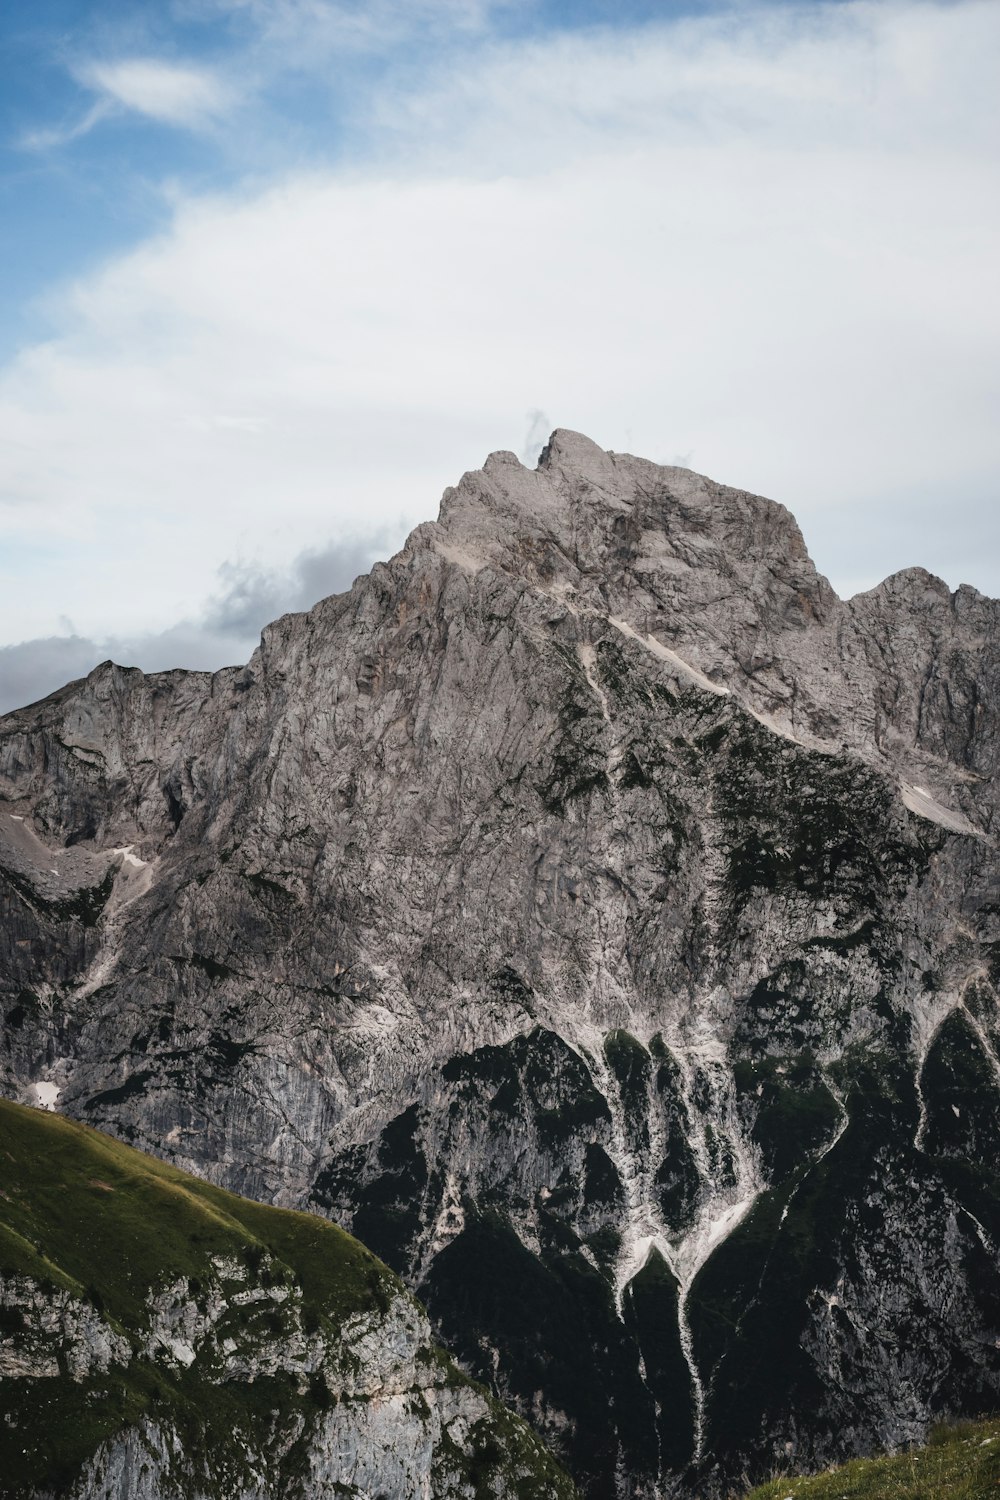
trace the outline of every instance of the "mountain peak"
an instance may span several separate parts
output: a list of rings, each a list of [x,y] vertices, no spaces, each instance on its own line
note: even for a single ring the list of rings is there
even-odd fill
[[[614,468],[614,456],[603,449],[589,437],[572,429],[558,428],[553,431],[538,460],[538,469],[561,469],[592,477]]]
[[[509,452],[496,453],[445,494],[438,523],[418,530],[430,549],[473,578],[484,569],[506,577],[573,622],[565,627],[591,639],[620,626],[683,662],[687,671],[733,693],[742,704],[776,731],[817,749],[837,752],[845,745],[933,792],[920,806],[921,813],[978,820],[971,807],[982,795],[965,774],[970,755],[977,764],[993,761],[979,725],[954,725],[943,688],[921,696],[919,682],[935,683],[944,667],[942,629],[947,628],[950,670],[974,675],[985,638],[996,656],[996,607],[976,596],[952,596],[945,583],[920,567],[905,570],[846,604],[816,570],[792,513],[772,500],[721,484],[692,471],[606,451],[581,433],[557,428],[532,471]],[[889,689],[882,680],[888,661],[898,685]]]
[[[233,1189],[341,1219],[425,1296],[439,1336],[470,1370],[515,1398],[571,1465],[589,1497],[726,1494],[745,1471],[913,1441],[946,1400],[971,1411],[1000,1396],[1000,1362],[991,1359],[1000,1286],[993,1249],[1000,1149],[995,821],[1000,740],[997,606],[912,570],[845,604],[817,573],[790,513],[769,500],[556,432],[536,470],[501,452],[445,493],[440,515],[346,592],[274,623],[245,671],[146,678],[112,669],[0,724],[0,973],[6,1089],[100,1124]]]

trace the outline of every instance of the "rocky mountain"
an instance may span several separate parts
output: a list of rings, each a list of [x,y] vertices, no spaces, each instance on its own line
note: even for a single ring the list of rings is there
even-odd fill
[[[143,1500],[182,1495],[204,1500],[296,1500],[300,1497],[447,1497],[451,1500],[573,1500],[576,1492],[530,1431],[473,1385],[432,1342],[425,1313],[391,1273],[355,1241],[322,1219],[259,1206],[201,1182],[85,1127],[0,1100],[0,1142],[4,1187],[0,1208],[0,1494],[12,1497]]]
[[[845,603],[815,571],[793,519],[781,506],[690,473],[603,451],[579,435],[557,431],[533,472],[502,452],[444,496],[440,516],[346,593],[270,625],[245,669],[147,676],[111,665],[0,722],[0,839],[6,1092],[40,1099],[224,1186],[277,1205],[317,1208],[357,1234],[426,1301],[438,1336],[464,1367],[527,1416],[592,1498],[721,1493],[735,1477],[820,1463],[920,1438],[934,1416],[995,1407],[1000,1386],[1000,1062],[997,794],[1000,604],[912,569]]]

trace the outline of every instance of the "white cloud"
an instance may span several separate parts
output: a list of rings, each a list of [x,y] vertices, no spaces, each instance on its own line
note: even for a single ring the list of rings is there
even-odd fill
[[[90,133],[100,122],[129,110],[164,124],[200,131],[216,124],[232,112],[242,95],[233,85],[209,69],[172,63],[153,58],[127,58],[107,62],[89,61],[79,63],[71,70],[79,83],[99,96],[79,118],[59,125],[34,129],[23,134],[17,143],[25,150],[41,151],[62,147]]]
[[[81,636],[65,615],[58,620],[59,633],[0,647],[0,714],[37,700],[70,680],[83,676],[107,658],[148,671],[170,669],[180,662],[190,669],[211,669],[245,662],[256,647],[262,626],[286,612],[307,609],[323,597],[346,590],[386,548],[386,534],[377,531],[302,553],[283,571],[225,562],[217,571],[221,586],[195,618],[183,619],[161,631],[93,638]]]
[[[81,83],[123,108],[137,112],[165,124],[197,129],[223,116],[232,108],[236,96],[231,86],[209,69],[166,62],[160,59],[136,57],[103,62],[92,61],[79,65],[74,72]]]
[[[472,163],[477,174],[551,166],[576,155],[648,145],[651,139],[718,149],[740,141],[801,151],[891,149],[910,155],[953,148],[994,156],[1000,141],[992,50],[1000,38],[1000,12],[992,0],[961,0],[954,6],[927,0],[855,0],[845,4],[763,5],[630,30],[569,32],[532,45],[516,42],[493,47],[488,66],[446,70],[410,95],[387,90],[377,102],[384,130],[415,141],[417,157],[429,150],[464,170]]]
[[[99,99],[84,114],[74,121],[60,126],[41,128],[27,132],[20,137],[18,143],[23,149],[43,151],[66,145],[88,133],[112,112],[113,107],[110,99]]]
[[[653,27],[632,40],[605,35],[487,49],[464,68],[382,106],[378,165],[292,174],[266,189],[209,200],[179,199],[170,231],[84,279],[53,307],[53,339],[24,352],[0,380],[0,521],[13,545],[47,548],[45,588],[34,573],[0,566],[0,640],[50,635],[63,611],[91,638],[161,629],[198,614],[223,556],[285,564],[317,538],[382,522],[393,530],[434,514],[440,490],[494,447],[524,448],[526,414],[539,409],[607,445],[669,462],[679,451],[716,478],[774,495],[795,509],[821,561],[843,584],[916,561],[1000,593],[997,565],[975,528],[996,493],[1000,226],[993,159],[999,110],[989,62],[1000,39],[1000,7],[974,2],[945,6],[889,1]],[[949,510],[947,547],[934,508]]]
[[[241,14],[251,20],[262,44],[273,52],[273,63],[311,68],[332,53],[387,53],[404,40],[417,36],[423,43],[429,38],[466,38],[484,33],[495,14],[517,7],[522,0],[203,0],[204,11]]]

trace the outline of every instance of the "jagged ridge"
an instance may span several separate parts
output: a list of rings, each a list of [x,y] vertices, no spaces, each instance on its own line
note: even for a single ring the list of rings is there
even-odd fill
[[[150,677],[110,667],[4,722],[0,735],[9,1091],[59,1086],[61,1106],[264,1201],[318,1206],[352,1227],[424,1294],[448,1344],[558,1443],[592,1493],[654,1494],[685,1472],[710,1485],[791,1447],[802,1463],[917,1438],[934,1415],[995,1400],[998,1078],[996,893],[997,603],[912,570],[845,604],[814,571],[792,517],[774,503],[556,433],[535,472],[501,453],[444,495],[441,516],[347,593],[271,625],[247,669]]]

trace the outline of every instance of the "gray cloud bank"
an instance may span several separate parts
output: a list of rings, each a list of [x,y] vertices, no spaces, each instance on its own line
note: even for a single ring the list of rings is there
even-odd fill
[[[37,638],[0,648],[0,714],[39,700],[66,683],[85,675],[107,658],[151,672],[180,667],[207,670],[245,662],[256,647],[262,627],[284,613],[305,610],[324,597],[348,589],[356,577],[368,570],[376,559],[391,550],[387,532],[381,532],[301,553],[285,573],[227,561],[219,568],[220,591],[210,599],[199,617],[183,620],[163,631],[95,639],[73,633]]]

